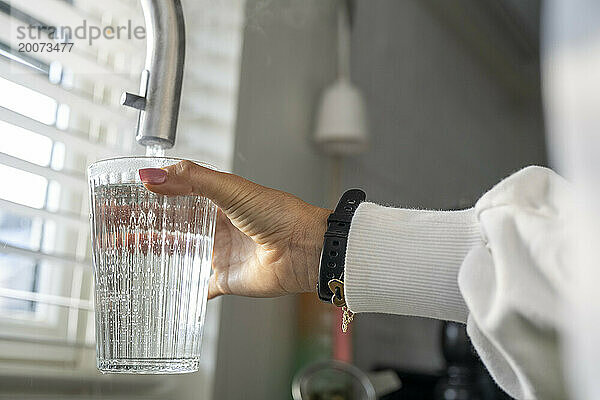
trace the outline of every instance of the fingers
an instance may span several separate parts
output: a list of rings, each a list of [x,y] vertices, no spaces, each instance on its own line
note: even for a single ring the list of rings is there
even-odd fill
[[[189,161],[182,161],[177,164],[160,169],[152,168],[139,170],[140,177],[147,189],[158,194],[171,195],[202,195],[210,199],[221,208],[227,209],[240,193],[253,190],[253,186],[261,187],[236,175],[221,172],[206,168]]]

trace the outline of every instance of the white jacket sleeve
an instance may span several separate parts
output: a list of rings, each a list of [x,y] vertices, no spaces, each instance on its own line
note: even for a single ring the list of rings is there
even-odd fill
[[[474,208],[462,211],[429,211],[392,208],[366,203],[360,205],[352,221],[346,257],[345,293],[349,307],[354,312],[376,312],[420,316],[467,323],[467,330],[478,353],[495,380],[508,394],[517,399],[566,399],[560,365],[557,333],[559,329],[559,311],[569,273],[565,244],[565,219],[570,205],[568,184],[551,170],[539,167],[528,167],[501,182],[479,200]]]

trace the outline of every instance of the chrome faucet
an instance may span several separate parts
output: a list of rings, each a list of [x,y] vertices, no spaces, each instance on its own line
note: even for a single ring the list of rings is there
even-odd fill
[[[140,95],[125,92],[120,100],[122,104],[139,110],[136,139],[138,143],[144,146],[157,146],[164,149],[174,147],[179,112],[185,56],[185,23],[181,4],[181,0],[141,0],[146,24],[147,36],[147,49],[145,69],[142,74]]]

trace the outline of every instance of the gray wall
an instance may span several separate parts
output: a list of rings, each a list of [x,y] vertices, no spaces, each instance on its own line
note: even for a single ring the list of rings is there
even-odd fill
[[[372,201],[399,206],[442,209],[469,205],[503,177],[527,164],[545,164],[545,156],[542,119],[538,97],[519,97],[506,90],[478,58],[476,53],[462,42],[423,2],[416,0],[358,0],[356,4],[355,24],[353,34],[353,79],[366,95],[371,126],[372,144],[367,154],[344,161],[343,187],[364,187]],[[389,364],[411,369],[434,370],[444,366],[438,351],[439,323],[423,319],[360,314],[356,319],[355,350],[358,364],[368,369],[377,364]]]
[[[325,204],[325,187],[330,161],[317,153],[311,143],[313,112],[321,89],[334,78],[335,70],[334,52],[335,42],[335,2],[327,0],[280,0],[274,1],[248,0],[247,17],[243,53],[235,150],[234,171],[261,184],[285,190],[315,204]],[[258,399],[290,399],[290,378],[295,344],[296,298],[254,299],[226,297],[223,301],[214,399],[223,400]]]

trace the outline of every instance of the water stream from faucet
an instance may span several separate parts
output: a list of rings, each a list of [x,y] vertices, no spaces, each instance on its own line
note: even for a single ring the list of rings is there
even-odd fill
[[[146,146],[146,156],[153,157],[162,157],[166,154],[164,148],[159,145],[148,145],[150,146]]]

